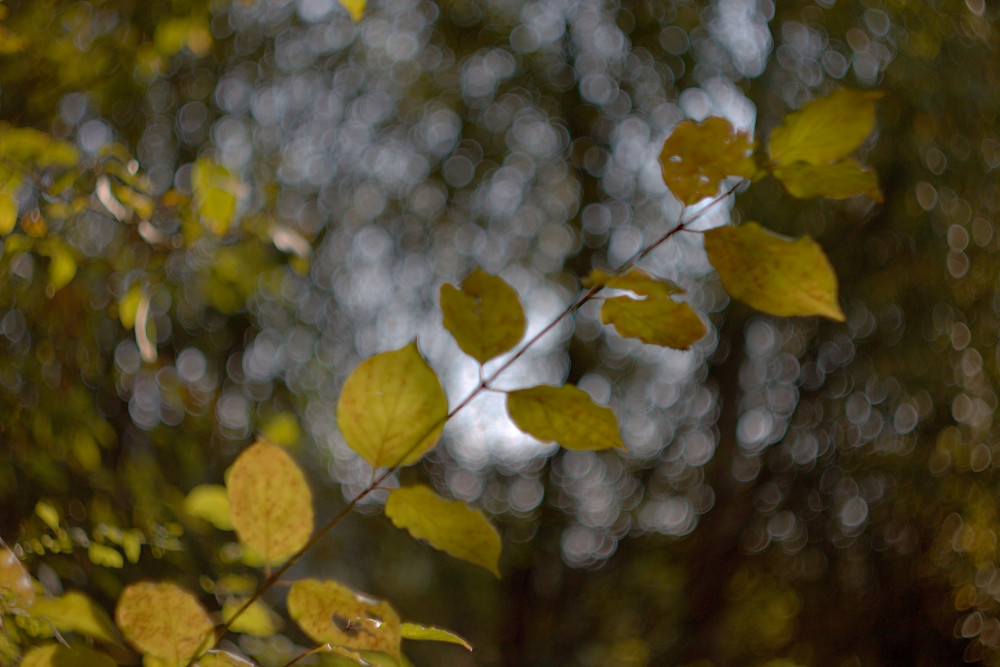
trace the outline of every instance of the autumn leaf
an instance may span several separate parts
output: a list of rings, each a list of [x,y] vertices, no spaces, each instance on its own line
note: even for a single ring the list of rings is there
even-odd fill
[[[31,616],[47,619],[60,632],[74,632],[112,644],[120,643],[114,624],[103,609],[81,592],[71,591],[57,598],[49,599],[38,599],[30,609]]]
[[[423,641],[436,641],[457,644],[470,651],[474,649],[467,640],[453,632],[440,628],[432,626],[426,626],[405,622],[401,624],[401,634],[404,639]]]
[[[109,656],[84,646],[77,646],[69,647],[56,644],[47,644],[32,649],[26,653],[20,663],[20,667],[114,667],[117,663]]]
[[[256,663],[247,660],[226,651],[220,650],[211,650],[197,660],[197,667],[256,667]]]
[[[239,538],[243,543],[260,553],[267,564],[280,563],[301,549],[307,542],[314,528],[313,519],[312,496],[301,469],[284,449],[266,442],[260,441],[242,452],[235,461],[229,474],[226,485],[232,523]]]
[[[355,23],[359,22],[361,19],[366,6],[366,0],[339,0],[340,5],[345,8]]]
[[[542,441],[555,441],[564,448],[578,450],[597,450],[615,447],[624,449],[615,416],[609,408],[596,405],[586,392],[570,385],[558,387],[543,385],[509,392],[507,400],[507,409],[513,421],[519,429]]]
[[[0,541],[0,611],[15,610],[23,610],[31,606],[35,599],[35,595],[31,577],[13,551]]]
[[[251,605],[238,616],[234,616],[242,607],[245,601],[238,598],[230,598],[222,605],[222,620],[229,624],[229,629],[233,632],[259,637],[268,637],[274,635],[280,627],[280,618],[263,603],[259,600],[255,600]]]
[[[378,354],[364,361],[353,371],[344,384],[337,406],[338,425],[347,444],[374,468],[413,464],[438,442],[448,414],[447,398],[436,375],[420,354],[415,342],[397,350]]]
[[[399,662],[401,637],[399,617],[388,603],[370,598],[337,582],[326,580],[304,579],[293,584],[287,598],[288,613],[295,623],[314,641],[351,649],[377,651],[389,655]]]
[[[481,364],[513,348],[523,337],[526,324],[523,309],[515,291],[500,278],[477,269],[461,283],[460,289],[448,284],[441,285],[440,299],[444,325],[464,352],[477,360]]]
[[[781,126],[772,132],[768,149],[773,164],[790,164],[796,162],[803,162],[814,165],[822,165],[841,159],[856,149],[872,130],[875,120],[875,101],[882,97],[881,91],[862,91],[847,89],[837,89],[827,97],[809,101],[797,111],[788,115]]]
[[[199,518],[210,523],[219,530],[235,530],[232,521],[227,489],[223,485],[209,484],[204,484],[195,487],[185,498],[182,506],[184,511],[191,516]]]
[[[484,567],[499,577],[498,562],[501,551],[501,544],[499,534],[480,512],[473,510],[461,501],[445,501],[424,484],[392,489],[386,502],[385,513],[398,528],[406,529],[414,538],[427,541],[430,545],[453,556]]]
[[[202,157],[195,162],[191,171],[193,202],[204,226],[216,236],[223,236],[228,232],[236,215],[239,199],[245,188],[239,180],[227,169],[208,157]]]
[[[0,235],[5,235],[11,232],[14,228],[16,224],[18,213],[18,207],[12,196],[5,192],[0,192]]]
[[[664,181],[669,189],[682,203],[690,205],[717,193],[720,184],[727,176],[740,176],[751,179],[757,172],[757,167],[753,159],[754,143],[749,134],[736,132],[728,120],[718,117],[710,117],[699,123],[689,120],[679,123],[664,143],[660,156],[660,163]]]
[[[605,301],[601,309],[601,321],[606,324],[612,324],[621,336],[626,337],[637,338],[648,344],[653,344],[686,351],[695,342],[701,339],[707,331],[705,325],[697,314],[687,303],[677,302],[669,298],[657,298],[651,297],[640,300],[622,296],[610,298]]]
[[[642,269],[634,268],[622,275],[614,275],[599,269],[593,270],[589,276],[583,281],[584,287],[603,286],[631,291],[641,296],[658,297],[666,297],[676,294],[683,293],[683,289],[669,280],[655,278]]]
[[[793,240],[776,235],[752,221],[738,227],[726,226],[705,231],[705,246],[710,263],[716,268],[724,287],[730,295],[764,312],[780,316],[797,316],[820,315],[838,321],[845,319],[837,299],[837,279],[829,262],[819,245],[812,238],[804,237]]]
[[[194,595],[173,583],[140,582],[127,586],[119,597],[115,613],[116,623],[128,641],[144,654],[173,661],[187,660],[203,649],[214,643],[213,621]]]
[[[800,198],[809,198],[819,196],[835,199],[842,199],[862,194],[866,194],[879,203],[883,201],[876,174],[868,167],[860,165],[857,161],[848,158],[832,164],[814,165],[800,162],[785,166],[778,166],[773,170],[774,176],[783,183],[790,194]]]

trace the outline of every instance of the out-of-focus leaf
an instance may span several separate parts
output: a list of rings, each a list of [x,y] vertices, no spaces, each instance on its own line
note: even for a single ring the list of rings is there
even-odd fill
[[[308,540],[314,528],[313,518],[312,495],[302,471],[285,450],[275,445],[260,441],[240,453],[232,466],[226,484],[232,523],[241,541],[261,553],[268,564],[280,563],[302,548]]]
[[[444,629],[432,626],[425,626],[407,622],[401,623],[401,633],[403,638],[412,640],[423,641],[436,641],[457,644],[470,651],[474,649],[467,640],[455,633]]]
[[[64,632],[74,632],[112,644],[119,644],[118,634],[113,623],[104,610],[84,594],[76,591],[71,591],[60,597],[52,599],[37,599],[30,610],[31,615],[48,620],[58,630]]]
[[[601,319],[606,324],[613,324],[620,335],[640,339],[645,343],[658,345],[686,351],[695,342],[703,337],[707,330],[697,313],[686,303],[677,302],[667,297],[651,297],[641,300],[624,297],[615,297],[605,300],[601,310]]]
[[[844,315],[837,300],[837,278],[821,247],[812,238],[787,239],[764,229],[756,223],[749,222],[738,227],[726,226],[705,231],[705,245],[709,260],[717,270],[724,287],[730,295],[745,302],[761,311],[780,316],[798,316],[821,315],[837,321],[844,321]]]
[[[500,535],[480,512],[470,508],[462,501],[445,501],[423,484],[392,489],[386,502],[385,513],[397,527],[405,529],[415,538],[427,541],[430,545],[455,557],[480,565],[499,577],[498,562],[501,551]]]
[[[61,519],[58,511],[53,505],[43,500],[39,500],[35,506],[35,513],[52,531],[56,531],[60,528]]]
[[[90,561],[96,565],[119,569],[123,567],[124,563],[124,559],[121,552],[110,546],[95,542],[91,542],[88,547],[88,557]]]
[[[39,249],[41,253],[49,257],[49,274],[48,289],[51,295],[66,286],[76,274],[77,264],[75,254],[71,247],[60,239],[51,237],[41,242]]]
[[[191,172],[192,190],[195,206],[205,227],[217,236],[223,236],[228,232],[235,217],[240,195],[244,188],[237,178],[228,170],[207,157],[202,157],[195,162]]]
[[[68,647],[53,643],[31,649],[24,657],[20,663],[20,667],[114,667],[117,663],[109,656],[84,646],[78,646]]]
[[[256,601],[234,620],[230,626],[231,631],[259,637],[268,637],[274,635],[280,628],[280,618],[264,604],[260,600]],[[245,601],[238,599],[228,599],[223,605],[222,612],[223,621],[228,622],[242,606]]]
[[[193,516],[207,521],[220,530],[234,530],[231,515],[227,490],[223,485],[205,484],[195,487],[186,497],[183,504],[184,511]]]
[[[18,215],[18,207],[11,195],[5,192],[0,192],[0,235],[5,235],[11,232],[14,228],[16,224]]]
[[[210,650],[203,656],[199,658],[196,664],[197,667],[256,667],[257,663],[245,659],[223,650]]]
[[[360,21],[367,4],[366,0],[339,0],[340,5],[345,8],[355,23]]]
[[[803,105],[801,109],[788,115],[781,126],[772,132],[768,148],[771,163],[786,165],[796,162],[804,162],[814,165],[826,164],[842,158],[856,149],[871,131],[875,120],[875,101],[882,97],[882,92],[838,89],[825,98],[815,99]]]
[[[688,120],[678,124],[664,143],[660,156],[660,162],[663,178],[670,191],[682,202],[689,205],[716,194],[722,181],[729,176],[753,177],[758,169],[753,159],[754,143],[749,134],[737,132],[727,120],[719,117],[710,117],[699,123]]]
[[[370,598],[336,582],[307,579],[294,582],[288,595],[287,606],[289,615],[310,638],[317,642],[330,644],[349,649],[378,651],[390,655],[398,662],[400,658],[400,621],[397,614],[388,603]]]
[[[451,333],[462,350],[482,364],[491,359],[513,348],[523,337],[525,329],[525,316],[516,292],[500,278],[477,269],[461,283],[460,289],[447,283],[441,286],[440,297],[444,326]]]
[[[642,269],[634,268],[622,275],[614,275],[599,269],[593,270],[589,276],[583,281],[584,287],[603,286],[631,291],[641,296],[660,297],[666,297],[685,292],[681,287],[666,279],[655,278]]]
[[[800,162],[785,166],[776,167],[773,172],[776,178],[782,182],[791,195],[801,198],[821,196],[833,199],[842,199],[865,193],[877,202],[883,202],[883,197],[879,188],[877,176],[870,168],[864,167],[852,159],[845,159],[832,164],[814,165]]]
[[[507,401],[507,409],[512,419],[519,429],[542,441],[555,441],[564,448],[579,450],[598,450],[616,447],[624,449],[615,416],[609,408],[596,405],[587,393],[571,385],[557,387],[543,385],[510,392]]]
[[[193,594],[173,583],[139,582],[126,587],[119,597],[115,613],[116,622],[126,639],[142,653],[159,658],[176,661],[187,660],[199,651],[214,644],[214,625],[211,618]]]
[[[35,595],[31,577],[13,551],[0,542],[0,611],[9,610],[22,610],[32,605],[35,599]]]
[[[345,382],[337,406],[338,425],[347,444],[374,468],[416,463],[439,440],[448,412],[447,399],[436,375],[420,354],[415,342],[397,350],[378,354],[360,363]]]
[[[290,412],[282,412],[266,420],[261,427],[261,435],[266,441],[285,447],[289,447],[296,444],[301,436],[301,429],[294,413]]]

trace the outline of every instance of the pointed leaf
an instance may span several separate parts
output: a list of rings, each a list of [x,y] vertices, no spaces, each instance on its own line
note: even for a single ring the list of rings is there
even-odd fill
[[[481,513],[468,507],[463,501],[445,501],[423,484],[392,489],[386,502],[385,512],[396,527],[406,529],[414,538],[427,541],[430,545],[451,555],[484,567],[499,577],[498,562],[501,551],[500,535]]]
[[[223,485],[203,484],[192,489],[183,502],[184,511],[193,516],[209,522],[219,530],[235,530],[232,521],[227,489]]]
[[[120,644],[116,629],[106,612],[83,593],[72,591],[60,597],[52,599],[38,599],[29,611],[32,616],[46,619],[60,632],[74,632],[112,644]]]
[[[13,551],[0,541],[0,612],[8,610],[24,610],[36,600],[31,577]]]
[[[837,321],[844,321],[844,316],[837,299],[837,279],[823,250],[815,241],[807,237],[792,240],[777,235],[752,222],[737,227],[727,226],[705,231],[705,246],[710,263],[717,269],[723,285],[729,294],[764,312],[781,316],[798,316],[821,315]]]
[[[143,653],[154,657],[177,661],[187,660],[198,652],[214,643],[214,624],[208,614],[193,594],[173,583],[140,582],[126,587],[119,597],[115,613],[116,622],[127,640]]]
[[[507,401],[508,412],[519,429],[542,441],[554,441],[566,449],[585,450],[597,450],[615,447],[624,449],[615,416],[609,408],[596,405],[587,393],[571,385],[558,387],[542,385],[509,393]]]
[[[810,101],[799,110],[788,115],[781,126],[772,132],[769,145],[769,154],[772,162],[785,165],[800,161],[815,165],[824,164],[838,160],[855,150],[872,130],[875,120],[875,101],[883,96],[880,91],[864,91],[845,89],[838,89],[827,97]]]
[[[447,399],[435,373],[421,356],[415,342],[398,350],[379,354],[364,361],[355,369],[344,384],[337,406],[338,425],[347,444],[374,468],[413,464],[439,440],[448,412]]]
[[[500,278],[477,269],[462,282],[460,289],[448,284],[442,285],[440,295],[444,326],[455,338],[461,349],[481,364],[513,348],[523,337],[526,325],[523,309],[515,291]]]
[[[261,554],[267,564],[281,563],[302,548],[311,536],[314,527],[312,497],[309,487],[300,468],[283,448],[260,441],[240,453],[233,465],[226,483],[232,523],[240,540]]]
[[[341,6],[345,8],[355,23],[359,22],[361,19],[366,6],[366,0],[339,0]]]
[[[621,336],[641,339],[644,343],[658,345],[686,351],[695,342],[703,337],[707,331],[703,322],[691,307],[686,303],[677,302],[669,298],[649,298],[638,300],[626,297],[615,297],[605,301],[601,310],[601,320],[606,324],[613,324]]]
[[[20,667],[115,667],[117,663],[109,656],[83,646],[68,647],[57,644],[49,644],[29,650],[20,663]]]
[[[390,655],[398,662],[400,658],[400,622],[397,614],[388,603],[370,598],[336,582],[308,579],[294,582],[286,600],[289,615],[310,638],[319,643],[326,643],[350,649],[378,651]]]
[[[660,163],[664,182],[676,198],[688,206],[717,193],[720,184],[727,176],[740,176],[751,179],[758,170],[753,159],[754,142],[748,133],[737,133],[728,120],[717,117],[710,117],[699,123],[688,120],[678,124],[665,142],[660,155]]]
[[[613,275],[599,269],[594,270],[584,281],[584,287],[603,286],[631,291],[641,296],[658,297],[666,297],[684,292],[684,290],[669,280],[656,278],[641,269],[633,268],[623,275]]]
[[[457,644],[471,652],[473,648],[467,640],[453,632],[440,628],[432,626],[426,626],[405,622],[401,626],[401,633],[403,638],[412,640],[423,641],[436,641]]]
[[[842,199],[865,193],[879,203],[883,201],[876,174],[869,167],[864,167],[851,158],[833,164],[811,165],[801,162],[775,168],[773,173],[785,186],[789,193],[796,197],[805,198],[821,196],[833,199]]]

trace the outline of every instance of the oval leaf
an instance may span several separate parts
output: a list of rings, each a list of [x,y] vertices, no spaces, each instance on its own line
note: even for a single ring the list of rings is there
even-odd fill
[[[705,246],[710,263],[717,269],[723,285],[729,294],[764,312],[781,316],[800,316],[819,315],[838,321],[845,319],[837,299],[837,280],[829,261],[819,245],[812,238],[787,239],[764,229],[756,223],[749,222],[739,227],[726,226],[705,231]]]
[[[452,632],[441,628],[430,626],[426,626],[405,622],[401,626],[401,634],[404,639],[408,639],[420,641],[436,641],[457,644],[471,652],[473,648],[469,642],[462,637]]]
[[[275,634],[280,628],[280,618],[263,603],[259,600],[254,601],[248,608],[230,623],[238,610],[242,608],[244,601],[239,599],[229,599],[223,604],[222,613],[223,622],[229,623],[229,629],[234,632],[246,634],[258,637],[269,637]]]
[[[354,370],[345,383],[337,405],[338,425],[347,444],[374,468],[407,465],[417,462],[439,440],[448,412],[447,399],[435,373],[421,356],[415,342],[398,350],[379,354],[364,361]]]
[[[729,176],[753,177],[757,171],[753,158],[754,143],[749,134],[737,132],[725,118],[711,117],[699,123],[689,120],[683,121],[676,126],[665,142],[659,158],[664,182],[677,199],[685,204],[690,205],[717,193],[720,183]]]
[[[846,159],[832,164],[812,165],[800,162],[787,166],[776,167],[773,173],[784,185],[790,194],[796,197],[805,198],[821,196],[833,199],[842,199],[865,193],[879,203],[883,201],[876,174],[869,167],[864,167],[852,159]]]
[[[872,130],[875,120],[875,101],[883,96],[881,92],[838,89],[827,97],[810,101],[799,110],[788,115],[781,126],[772,132],[768,149],[771,161],[776,164],[789,164],[800,161],[815,165],[825,164],[841,159],[856,149]]]
[[[605,301],[601,310],[601,319],[606,324],[613,324],[620,335],[624,337],[638,338],[645,343],[658,345],[686,351],[695,342],[703,337],[707,331],[706,327],[695,311],[686,303],[677,302],[669,298],[649,298],[638,300],[626,297],[614,297]]]
[[[482,364],[513,348],[523,337],[526,324],[522,306],[515,291],[500,278],[477,269],[462,282],[460,289],[448,284],[442,285],[440,295],[444,326],[452,335],[462,350]]]
[[[234,530],[226,487],[221,485],[209,484],[202,484],[192,489],[183,502],[184,511],[193,516],[209,522],[219,530]]]
[[[598,450],[614,447],[625,448],[620,436],[616,418],[610,408],[596,405],[587,393],[571,385],[558,387],[542,385],[531,388],[509,392],[507,400],[508,413],[519,429],[542,441],[555,441],[564,448],[578,450]]]
[[[141,582],[127,586],[119,597],[115,613],[116,622],[127,640],[143,653],[154,657],[177,661],[186,660],[214,642],[213,621],[193,594],[172,583]]]
[[[58,598],[37,600],[30,610],[32,616],[46,619],[60,632],[74,632],[112,644],[119,644],[117,632],[106,612],[83,593],[72,591]]]
[[[308,579],[295,582],[292,586],[287,599],[288,614],[310,638],[319,643],[326,643],[350,649],[378,651],[400,661],[400,622],[397,614],[387,602],[372,599],[336,582]]]
[[[261,441],[242,451],[233,465],[226,483],[232,523],[240,540],[261,554],[267,565],[282,562],[302,548],[314,530],[312,496],[302,471],[285,450],[277,446]]]
[[[109,656],[83,646],[68,647],[56,644],[49,644],[32,649],[28,652],[20,663],[20,667],[114,667],[117,663]]]
[[[425,540],[432,546],[453,556],[484,567],[499,577],[498,562],[501,551],[501,544],[499,534],[480,512],[470,508],[462,501],[445,501],[423,484],[392,489],[386,502],[385,512],[396,527],[406,529],[414,538]]]

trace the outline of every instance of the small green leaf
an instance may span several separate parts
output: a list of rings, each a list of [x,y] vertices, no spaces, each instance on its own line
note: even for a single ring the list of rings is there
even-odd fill
[[[57,644],[48,644],[31,649],[20,662],[20,667],[115,667],[117,663],[109,656],[83,646],[68,647]]]
[[[306,579],[297,581],[293,584],[287,598],[288,613],[298,626],[314,641],[350,649],[376,651],[390,655],[398,662],[401,656],[400,645],[401,641],[399,617],[388,603],[370,598],[336,582]]]
[[[398,350],[378,354],[362,362],[345,381],[337,406],[338,425],[347,444],[374,468],[413,464],[438,442],[448,414],[447,399],[436,375],[420,354],[415,342]]]
[[[633,268],[623,275],[613,275],[599,269],[592,271],[588,278],[583,281],[585,287],[603,286],[631,291],[641,296],[656,297],[667,297],[685,292],[684,290],[669,280],[656,278],[641,269]]]
[[[877,176],[869,167],[865,167],[852,159],[845,159],[832,164],[814,165],[800,162],[785,166],[777,166],[773,172],[776,178],[782,182],[790,194],[799,198],[808,198],[820,196],[832,199],[842,199],[865,193],[877,202],[883,202],[883,197],[879,188]]]
[[[103,609],[81,592],[72,591],[60,597],[52,599],[38,599],[30,609],[30,614],[35,617],[47,619],[58,630],[64,632],[74,632],[112,644],[120,644],[114,624]]]
[[[386,502],[385,512],[396,527],[406,529],[414,538],[427,541],[430,545],[455,557],[480,565],[499,577],[498,562],[501,551],[501,541],[498,533],[480,512],[470,508],[462,501],[445,501],[423,484],[392,489]]]
[[[649,297],[643,300],[638,300],[626,297],[616,297],[605,300],[601,310],[601,320],[606,324],[613,324],[620,335],[624,337],[638,338],[645,343],[658,345],[686,351],[695,342],[703,337],[707,331],[706,327],[695,311],[686,303],[677,302],[669,298],[657,298]]]
[[[226,484],[232,522],[240,541],[261,553],[267,564],[282,563],[306,544],[314,529],[312,495],[302,471],[286,451],[278,446],[259,441],[241,453],[232,466]]]
[[[882,92],[838,89],[827,97],[813,100],[803,105],[801,109],[788,115],[782,125],[772,132],[768,149],[771,161],[776,164],[788,165],[797,161],[815,165],[825,164],[841,159],[856,149],[872,130],[875,120],[875,101],[882,97]]]
[[[230,624],[230,631],[258,637],[270,637],[278,631],[280,624],[280,619],[264,604],[260,600],[256,600]],[[235,614],[243,606],[244,600],[231,598],[223,604],[222,613],[223,621],[229,623]]]
[[[339,0],[339,2],[348,12],[354,22],[356,23],[360,21],[366,6],[366,0]]]
[[[515,291],[500,278],[477,269],[462,282],[460,289],[448,284],[442,285],[440,295],[444,326],[455,338],[461,349],[482,364],[513,348],[523,337],[526,324],[522,306]]]
[[[14,228],[16,224],[18,215],[18,207],[11,195],[5,192],[0,192],[0,235],[5,235],[11,232]]]
[[[738,227],[726,226],[705,231],[705,246],[710,263],[717,269],[723,285],[729,294],[764,312],[780,316],[799,316],[820,315],[836,321],[844,321],[844,316],[837,299],[837,281],[835,273],[821,247],[812,238],[787,239],[764,229],[756,223],[750,222]]]
[[[123,567],[124,563],[123,554],[113,547],[95,542],[91,542],[88,547],[88,558],[94,565],[119,569]]]
[[[659,158],[664,182],[677,199],[688,206],[716,194],[722,181],[729,176],[754,177],[758,170],[753,158],[754,143],[749,134],[737,132],[725,118],[711,117],[699,123],[687,120],[678,124],[665,142]]]
[[[616,447],[624,449],[615,416],[609,408],[596,405],[587,393],[571,385],[557,387],[543,385],[508,393],[507,410],[519,429],[542,441],[555,441],[564,448],[578,450],[598,450]]]
[[[457,644],[471,652],[473,648],[467,640],[453,632],[440,628],[432,626],[426,626],[405,622],[401,626],[401,633],[403,638],[412,640],[423,641],[436,641]]]
[[[183,510],[190,515],[207,521],[220,530],[234,531],[226,486],[210,484],[203,484],[192,489],[183,502]]]
[[[173,583],[139,582],[126,587],[119,597],[115,613],[116,622],[126,639],[142,653],[157,658],[184,662],[200,651],[214,644],[214,622],[193,594]]]

